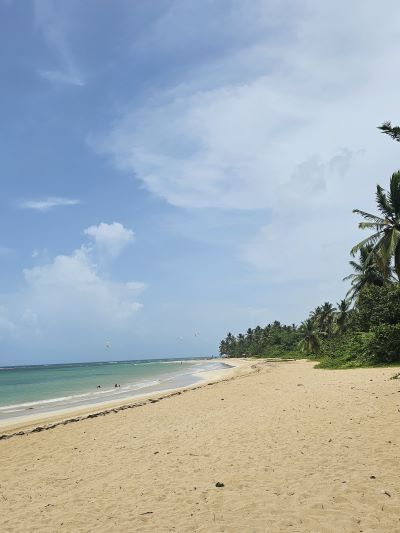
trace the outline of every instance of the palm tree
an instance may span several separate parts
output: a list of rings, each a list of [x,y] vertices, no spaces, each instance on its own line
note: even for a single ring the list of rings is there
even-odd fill
[[[245,342],[245,338],[243,334],[239,333],[237,337],[237,344],[239,351],[239,356],[245,356],[244,350]]]
[[[333,328],[335,313],[334,315],[335,309],[330,302],[325,302],[322,306],[318,306],[312,315],[313,320],[320,332],[330,335],[333,333]]]
[[[398,278],[400,279],[400,170],[392,175],[390,182],[390,189],[387,193],[380,185],[377,185],[376,198],[378,209],[383,217],[375,215],[356,209],[352,211],[359,214],[367,221],[358,223],[360,229],[373,229],[374,233],[353,247],[351,251],[352,255],[366,246],[371,245],[372,249],[370,253],[370,258],[380,255],[383,261],[385,262],[394,258],[394,267]]]
[[[299,343],[299,347],[302,352],[312,353],[314,354],[318,353],[320,346],[320,341],[318,331],[316,328],[315,322],[310,318],[304,321],[303,321],[299,329],[299,333],[301,336]]]
[[[219,351],[220,355],[223,355],[227,353],[227,344],[226,340],[221,340],[220,343],[219,347]]]
[[[314,310],[310,312],[310,318],[314,323],[317,328],[321,327],[320,326],[321,318],[321,306],[317,306]]]
[[[337,305],[336,323],[337,331],[340,333],[344,333],[347,328],[347,324],[349,315],[350,301],[346,299],[342,299]]]
[[[260,326],[256,326],[256,327],[253,332],[254,336],[259,337],[261,336],[262,332],[262,328]]]
[[[310,319],[314,324],[315,328],[321,333],[328,335],[331,335],[333,332],[333,328],[335,316],[335,309],[331,303],[326,302],[321,306],[316,307],[315,310],[310,313]]]
[[[250,343],[252,342],[253,338],[253,330],[250,328],[248,328],[246,332],[246,338],[249,342]]]
[[[351,261],[349,263],[353,268],[355,272],[343,278],[343,281],[351,280],[351,287],[347,293],[345,298],[350,297],[350,301],[356,298],[363,287],[370,285],[383,286],[385,282],[385,278],[387,275],[389,280],[393,278],[391,274],[386,275],[386,271],[390,270],[390,259],[386,258],[384,266],[383,263],[384,261],[381,255],[372,256],[373,249],[373,245],[368,245],[361,248],[359,252],[359,262]]]
[[[389,135],[392,139],[397,141],[400,142],[400,127],[396,126],[392,126],[391,122],[389,120],[388,122],[384,122],[381,126],[378,126],[378,130],[379,129],[384,133]]]

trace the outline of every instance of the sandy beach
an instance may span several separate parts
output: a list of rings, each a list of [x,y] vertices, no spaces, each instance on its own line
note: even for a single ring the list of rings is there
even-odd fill
[[[400,453],[400,381],[388,379],[398,369],[388,368],[330,371],[313,369],[313,363],[302,361],[276,362],[247,361],[226,375],[210,376],[214,382],[210,385],[203,383],[182,392],[155,395],[156,403],[146,399],[140,405],[39,432],[16,436],[0,441],[0,531],[5,532],[89,532],[93,531],[124,532],[130,531],[157,532],[400,532],[400,483],[398,472]]]

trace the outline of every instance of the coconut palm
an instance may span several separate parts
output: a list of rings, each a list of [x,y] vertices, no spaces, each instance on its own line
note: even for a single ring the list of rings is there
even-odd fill
[[[375,230],[373,234],[354,246],[351,252],[354,255],[364,247],[371,245],[370,259],[380,256],[382,261],[385,262],[394,258],[394,267],[398,278],[400,279],[400,170],[392,175],[390,182],[390,190],[386,192],[380,185],[377,185],[376,198],[378,209],[383,216],[374,215],[357,209],[352,211],[360,215],[367,221],[359,223],[359,229],[370,229]]]
[[[355,272],[343,278],[343,281],[351,280],[351,287],[347,293],[345,298],[349,297],[351,301],[356,298],[363,287],[370,285],[383,286],[387,278],[388,282],[392,277],[389,258],[383,259],[380,254],[373,256],[373,245],[368,245],[361,248],[359,252],[359,262],[351,261],[349,263],[353,268]],[[390,274],[385,273],[389,270]]]
[[[219,347],[219,351],[220,355],[222,355],[226,354],[228,350],[226,349],[228,348],[226,340],[221,340],[220,343]]]
[[[249,343],[251,343],[253,339],[253,330],[250,328],[248,328],[246,332],[246,338]]]
[[[347,324],[349,316],[350,301],[346,299],[342,299],[337,305],[336,322],[336,328],[338,333],[344,333],[347,328]]]
[[[237,345],[239,349],[239,355],[242,356],[247,355],[244,353],[245,341],[245,337],[243,334],[239,333],[237,337]]]
[[[321,306],[317,306],[314,310],[310,312],[310,318],[314,323],[317,328],[321,327],[320,326],[321,320]]]
[[[329,335],[333,334],[333,329],[335,314],[335,309],[331,303],[326,302],[321,306],[317,307],[313,315],[314,322],[315,322],[319,331]]]
[[[326,302],[321,306],[316,307],[315,310],[310,313],[310,318],[319,332],[330,336],[333,332],[333,328],[335,316],[335,309],[331,303]]]
[[[300,339],[298,344],[301,351],[314,354],[318,353],[320,346],[320,342],[319,333],[313,320],[310,318],[304,321],[303,321],[298,331],[301,338]]]

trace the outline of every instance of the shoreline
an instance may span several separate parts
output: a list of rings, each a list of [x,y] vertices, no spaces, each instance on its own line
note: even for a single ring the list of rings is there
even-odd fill
[[[267,531],[308,533],[312,531],[352,533],[362,531],[400,532],[400,483],[396,468],[400,446],[400,384],[392,379],[393,368],[360,368],[341,372],[314,369],[315,362],[247,360],[241,365],[193,387],[140,400],[110,416],[90,415],[76,423],[62,422],[51,431],[25,433],[25,438],[11,438],[0,441],[0,468],[2,475],[0,498],[0,530],[6,532],[19,531],[49,533],[107,531],[234,533],[238,531],[260,533]]]
[[[15,437],[52,429],[59,426],[105,415],[155,402],[174,395],[178,395],[187,390],[192,390],[206,386],[210,384],[232,379],[240,374],[240,370],[249,369],[257,360],[240,358],[231,358],[228,360],[219,361],[231,368],[225,368],[191,373],[199,380],[191,384],[169,388],[165,388],[145,393],[137,394],[118,399],[50,411],[46,413],[35,413],[13,419],[0,421],[0,441]],[[215,359],[207,359],[206,362],[215,362]],[[186,363],[193,360],[185,360]]]

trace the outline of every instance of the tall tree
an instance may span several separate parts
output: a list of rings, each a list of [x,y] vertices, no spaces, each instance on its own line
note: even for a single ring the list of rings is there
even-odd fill
[[[346,331],[348,322],[349,313],[350,305],[350,301],[346,299],[342,299],[337,305],[336,326],[338,333],[343,333]]]
[[[335,314],[335,309],[331,303],[325,302],[321,308],[320,317],[320,330],[329,336],[332,335],[333,331],[334,322]]]
[[[250,328],[248,328],[246,332],[246,338],[249,342],[250,343],[252,342],[253,338],[253,330]]]
[[[310,318],[314,323],[318,330],[319,327],[320,329],[321,319],[321,306],[317,306],[314,310],[310,312]]]
[[[333,331],[333,326],[335,314],[334,315],[335,309],[330,302],[326,302],[321,306],[316,307],[310,314],[310,319],[314,324],[315,327],[319,332],[330,335]]]
[[[383,259],[380,255],[372,256],[373,247],[372,244],[362,247],[359,251],[359,262],[353,261],[349,261],[349,264],[354,268],[354,273],[344,277],[342,281],[351,280],[351,287],[345,296],[355,300],[363,287],[371,285],[379,286],[383,286],[385,282],[392,279],[390,264],[390,258]]]
[[[239,333],[237,337],[237,346],[239,350],[239,351],[238,355],[240,356],[247,355],[244,353],[245,343],[245,338],[243,334]]]
[[[299,347],[301,351],[314,354],[318,353],[320,346],[320,340],[318,332],[316,328],[315,322],[309,318],[302,323],[298,331],[300,336]]]
[[[378,209],[382,216],[375,215],[356,209],[352,211],[362,216],[367,221],[359,223],[359,229],[371,229],[375,232],[352,248],[351,253],[354,255],[362,248],[369,245],[373,247],[370,253],[370,259],[379,254],[383,261],[387,261],[394,257],[394,267],[398,278],[400,279],[400,170],[392,175],[390,182],[390,189],[387,193],[380,185],[377,185],[376,198]]]

